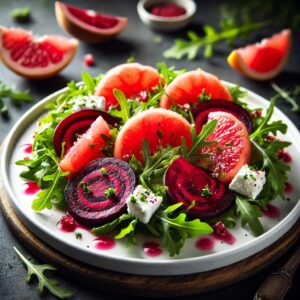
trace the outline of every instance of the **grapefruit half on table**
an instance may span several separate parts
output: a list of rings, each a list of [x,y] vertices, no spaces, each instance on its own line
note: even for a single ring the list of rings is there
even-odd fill
[[[272,36],[272,37],[263,39],[260,43],[249,45],[245,47],[234,50],[228,57],[228,62],[230,66],[250,78],[258,80],[265,80],[272,79],[281,72],[287,61],[289,55],[292,37],[290,30],[286,29]]]
[[[78,48],[78,40],[66,38],[58,35],[46,35],[39,37],[34,37],[31,32],[20,28],[8,28],[0,26],[0,58],[4,64],[14,72],[27,78],[36,79],[42,79],[54,76],[67,66],[72,60]]]
[[[126,27],[128,22],[127,18],[118,16],[114,16],[100,13],[93,10],[87,10],[71,5],[57,1],[55,5],[56,18],[60,26],[67,32],[80,40],[84,41],[88,43],[99,43],[114,37],[122,32]]]

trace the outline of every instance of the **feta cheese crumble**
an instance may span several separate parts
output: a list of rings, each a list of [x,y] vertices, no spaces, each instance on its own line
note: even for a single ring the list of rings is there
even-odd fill
[[[229,185],[229,189],[233,190],[242,195],[250,198],[255,199],[260,193],[261,192],[266,181],[265,174],[265,172],[260,170],[255,170],[248,166],[249,165],[244,165],[235,176]]]
[[[91,95],[89,96],[81,96],[76,98],[73,106],[73,110],[76,111],[84,109],[95,109],[103,111],[105,111],[105,98],[101,96],[97,96]]]
[[[128,209],[128,213],[134,216],[139,219],[139,220],[145,224],[147,224],[156,210],[157,210],[160,205],[162,201],[162,197],[156,195],[149,190],[144,188],[143,187],[142,185],[138,185],[135,189],[131,195],[130,194],[126,200],[126,201]]]

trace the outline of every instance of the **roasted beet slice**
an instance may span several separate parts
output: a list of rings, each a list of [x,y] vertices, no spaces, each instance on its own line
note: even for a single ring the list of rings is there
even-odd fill
[[[87,164],[79,171],[74,174],[68,183],[64,193],[68,211],[79,223],[91,226],[97,226],[108,222],[116,218],[126,210],[126,198],[131,194],[135,187],[136,183],[135,175],[129,164],[124,161],[113,158],[100,158],[94,160]]]
[[[58,156],[61,156],[62,147],[62,143],[65,142],[65,154],[69,150],[77,139],[79,135],[85,133],[92,123],[100,116],[104,117],[103,118],[109,125],[114,126],[118,123],[118,119],[111,116],[105,112],[98,110],[89,109],[85,109],[73,113],[65,118],[60,122],[56,128],[53,139],[54,148]]]
[[[187,211],[187,215],[191,218],[198,218],[209,219],[221,214],[233,203],[235,195],[234,192],[230,191],[225,185],[216,179],[211,177],[206,171],[193,165],[183,158],[178,158],[170,165],[165,174],[164,179],[164,183],[168,188],[168,194],[172,203],[182,202],[185,208],[189,208]]]
[[[233,114],[236,117],[242,122],[244,123],[249,133],[249,134],[253,131],[253,127],[252,120],[248,112],[241,107],[237,104],[233,102],[225,100],[211,100],[209,101],[201,102],[194,108],[192,112],[195,120],[195,124],[197,133],[201,131],[202,126],[207,123],[208,115],[211,112],[221,111]]]

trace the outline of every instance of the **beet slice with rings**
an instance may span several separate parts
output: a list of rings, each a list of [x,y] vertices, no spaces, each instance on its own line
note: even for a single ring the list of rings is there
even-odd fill
[[[226,185],[211,176],[204,170],[192,164],[186,160],[180,157],[173,162],[166,171],[164,178],[164,183],[168,188],[168,194],[171,202],[174,203],[182,202],[184,207],[187,209],[187,214],[191,219],[198,218],[209,219],[217,216],[221,214],[232,205],[235,197],[235,193],[229,190]]]
[[[64,194],[67,205],[67,210],[79,223],[90,226],[97,226],[111,221],[119,216],[126,211],[126,199],[133,191],[136,184],[136,180],[134,172],[127,162],[117,159],[109,157],[105,158],[98,158],[85,165],[82,169],[74,174],[67,184]]]
[[[86,132],[92,123],[101,115],[105,121],[110,125],[114,127],[117,125],[120,120],[111,116],[107,113],[99,110],[89,109],[84,109],[79,111],[78,111],[71,114],[62,120],[56,127],[53,139],[54,148],[58,156],[60,157],[62,152],[62,143],[65,142],[65,147],[64,152],[66,153],[73,145],[77,139],[79,135],[81,135]]]
[[[237,104],[231,101],[223,100],[211,100],[199,103],[192,111],[195,121],[196,132],[199,133],[201,130],[203,125],[207,123],[208,116],[210,112],[222,111],[233,114],[236,117],[242,122],[243,122],[246,127],[249,134],[253,132],[253,125],[252,120],[250,115],[247,111]]]

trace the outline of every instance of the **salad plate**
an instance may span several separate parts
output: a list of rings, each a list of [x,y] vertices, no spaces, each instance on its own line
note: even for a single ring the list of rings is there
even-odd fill
[[[125,239],[114,241],[114,247],[103,248],[103,240],[99,247],[99,239],[83,226],[79,228],[80,238],[72,232],[63,232],[58,225],[65,212],[54,208],[37,212],[33,211],[31,207],[35,195],[32,191],[28,192],[28,184],[19,176],[23,166],[19,166],[14,162],[25,159],[28,146],[32,144],[37,122],[46,112],[45,105],[55,102],[60,95],[66,92],[66,89],[62,89],[39,102],[26,113],[15,125],[4,142],[1,154],[1,175],[4,186],[8,193],[15,211],[27,228],[47,244],[65,255],[90,265],[114,271],[144,275],[175,275],[190,274],[212,270],[233,264],[259,252],[279,239],[296,223],[300,215],[300,187],[296,180],[299,176],[300,161],[296,158],[300,157],[300,135],[298,130],[295,126],[279,109],[275,108],[272,120],[281,120],[289,127],[283,139],[291,142],[288,151],[292,159],[291,170],[288,174],[288,181],[294,189],[288,194],[288,200],[276,199],[271,202],[277,213],[262,216],[260,220],[264,229],[264,233],[256,238],[247,226],[242,227],[238,222],[236,226],[229,230],[231,239],[226,241],[212,238],[211,235],[187,239],[178,256],[170,257],[168,252],[155,246],[150,252],[145,251],[145,245],[158,245],[162,243],[160,239],[138,234],[137,243],[129,246]],[[248,93],[243,100],[248,103],[251,108],[262,108],[264,112],[269,106],[269,102],[251,91],[244,89]],[[157,255],[152,255],[156,247],[162,251]],[[225,86],[233,86],[233,84],[222,81]]]

